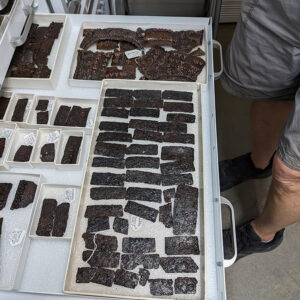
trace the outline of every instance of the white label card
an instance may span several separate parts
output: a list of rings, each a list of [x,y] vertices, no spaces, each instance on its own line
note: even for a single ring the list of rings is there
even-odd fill
[[[59,140],[60,134],[60,132],[59,131],[56,131],[49,133],[47,137],[47,142],[50,143],[55,143]]]
[[[65,191],[65,201],[69,202],[70,203],[74,201],[75,199],[75,189],[73,188],[67,188]]]
[[[31,108],[31,104],[32,100],[30,100],[27,102],[26,109],[27,110],[29,110]]]
[[[131,218],[131,225],[130,223],[132,230],[137,231],[138,231],[142,228],[143,222],[143,221],[140,217],[132,215]]]
[[[125,52],[126,57],[129,59],[130,59],[142,56],[142,51],[141,51],[137,49],[133,49],[135,50],[130,50]]]
[[[4,128],[0,135],[0,137],[2,137],[8,139],[11,137],[13,131],[12,129]]]
[[[16,246],[20,244],[23,240],[25,236],[25,231],[23,230],[18,229],[14,229],[9,235],[8,239],[11,246]]]
[[[25,145],[28,146],[33,146],[35,142],[36,137],[34,133],[30,133],[24,136]]]

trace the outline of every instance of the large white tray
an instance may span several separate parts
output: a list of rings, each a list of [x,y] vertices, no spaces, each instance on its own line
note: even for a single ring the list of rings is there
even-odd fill
[[[110,121],[129,122],[130,119],[148,119],[143,117],[133,117],[131,116],[127,119],[114,118],[101,116],[106,89],[111,88],[115,88],[135,90],[158,90],[163,91],[167,90],[184,91],[193,93],[194,115],[197,117],[195,123],[188,123],[188,133],[193,133],[195,137],[195,144],[185,144],[159,143],[147,141],[134,141],[131,143],[146,144],[158,144],[158,158],[160,155],[162,146],[185,146],[194,148],[194,161],[196,172],[191,172],[194,182],[193,186],[198,188],[199,192],[198,220],[195,235],[199,237],[200,247],[200,255],[190,255],[199,267],[198,273],[186,274],[181,273],[171,274],[165,273],[162,268],[150,270],[150,279],[160,278],[173,279],[173,281],[179,276],[185,276],[194,277],[198,279],[197,289],[197,293],[193,295],[175,295],[163,298],[190,299],[202,299],[204,295],[205,285],[204,251],[203,204],[202,138],[201,87],[194,83],[184,83],[179,85],[174,82],[137,81],[117,80],[104,80],[102,88],[97,116],[93,132],[91,146],[87,163],[86,168],[85,178],[83,182],[80,203],[73,235],[68,266],[66,276],[64,288],[64,292],[77,294],[131,298],[160,298],[151,296],[148,283],[145,287],[139,285],[133,290],[115,285],[111,287],[107,287],[93,283],[81,284],[76,283],[76,275],[78,267],[84,267],[89,265],[82,261],[82,253],[85,249],[82,234],[86,232],[87,220],[84,216],[87,205],[120,205],[125,206],[124,199],[119,200],[95,201],[90,198],[90,181],[93,172],[102,172],[125,173],[126,169],[119,170],[104,168],[93,168],[92,163],[94,156],[94,149],[97,142],[96,140],[99,133],[99,124],[103,121]],[[138,230],[132,230],[132,215],[124,211],[124,218],[129,220],[129,231],[127,236],[114,232],[112,225],[110,230],[106,230],[99,233],[105,235],[116,236],[118,240],[118,252],[121,251],[122,238],[127,237],[156,237],[156,253],[163,257],[167,256],[164,249],[164,237],[173,236],[172,228],[167,229],[164,225],[157,220],[155,223],[141,219],[142,227]],[[124,187],[135,187],[154,188],[163,190],[171,188],[171,186],[160,186],[137,183],[125,182]],[[165,203],[141,202],[139,203],[157,209]],[[159,118],[149,118],[152,120],[161,121],[166,121],[166,113],[161,109]],[[161,171],[152,169],[147,171],[156,173]],[[131,271],[137,273],[140,266]],[[129,133],[133,134],[134,129],[129,129]],[[113,218],[110,218],[111,226]]]
[[[97,28],[122,28],[131,30],[136,31],[139,27],[143,29],[153,28],[157,28],[170,29],[174,31],[185,30],[204,30],[203,42],[201,48],[206,54],[207,50],[207,40],[205,26],[197,22],[188,24],[184,23],[171,22],[167,24],[159,21],[155,22],[151,21],[151,23],[143,22],[136,22],[134,18],[130,18],[126,23],[118,22],[107,22],[103,21],[99,22],[84,22],[81,27],[79,33],[76,44],[69,76],[69,81],[70,85],[74,86],[91,87],[97,87],[101,81],[93,80],[86,80],[74,79],[73,77],[76,69],[77,63],[78,50],[81,50],[80,45],[83,38],[83,30],[90,28],[94,29]],[[205,65],[197,79],[197,83],[206,84],[207,82],[207,66]],[[88,49],[94,52],[96,49],[96,45],[94,45]],[[143,76],[138,70],[136,80]],[[206,55],[201,57],[206,62]],[[166,47],[167,50],[172,48],[170,47]]]
[[[25,78],[11,77],[7,77],[2,85],[6,88],[25,88],[48,89],[55,88],[58,80],[59,76],[60,69],[63,63],[63,59],[64,53],[61,53],[67,48],[66,41],[67,40],[65,32],[66,32],[68,24],[66,15],[55,15],[41,14],[39,15],[34,15],[33,19],[33,23],[39,24],[41,26],[49,26],[51,22],[62,22],[63,26],[58,37],[55,41],[52,48],[50,55],[48,57],[48,66],[51,70],[50,77],[48,78]]]

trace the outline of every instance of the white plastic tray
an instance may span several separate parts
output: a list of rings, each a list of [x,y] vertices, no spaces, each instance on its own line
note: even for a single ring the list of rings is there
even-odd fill
[[[17,288],[22,277],[22,271],[26,260],[28,247],[30,242],[28,236],[30,222],[36,203],[40,181],[40,176],[35,174],[0,172],[0,182],[5,183],[12,183],[13,185],[8,198],[6,205],[0,212],[0,217],[4,217],[2,229],[2,234],[0,240],[0,253],[1,257],[0,266],[0,289],[9,290]],[[13,210],[10,209],[12,203],[20,180],[32,181],[38,185],[36,192],[34,201],[26,207]],[[14,231],[19,232],[20,237],[16,239],[16,244],[12,243],[12,235]]]
[[[9,167],[6,161],[11,145],[14,135],[16,127],[16,124],[12,123],[10,123],[12,124],[3,122],[1,123],[0,124],[0,138],[6,138],[4,151],[2,156],[0,159],[0,171],[6,170],[10,168]]]
[[[58,239],[59,240],[63,239],[70,240],[72,235],[75,221],[76,214],[81,188],[80,186],[71,185],[49,184],[42,184],[39,193],[36,207],[31,224],[29,236],[32,238],[36,238],[50,240],[54,240]],[[36,231],[38,224],[41,212],[43,202],[45,198],[54,199],[57,201],[57,205],[61,204],[66,202],[70,204],[68,219],[66,230],[62,237],[44,236],[40,236],[36,234]],[[66,195],[67,190],[71,190],[73,197]]]
[[[27,122],[28,117],[31,110],[34,97],[34,95],[32,94],[13,94],[10,100],[4,120],[6,122],[12,122],[12,120],[11,120],[15,110],[15,108],[19,99],[22,99],[27,98],[28,100],[26,108],[24,112],[23,119],[23,121],[21,122],[14,122],[16,123],[20,124],[18,125],[24,124],[28,123]]]
[[[48,89],[55,88],[59,77],[59,73],[63,62],[64,51],[67,47],[66,41],[67,39],[65,34],[68,24],[66,15],[52,14],[42,14],[38,15],[34,15],[33,19],[33,23],[38,24],[41,26],[49,26],[51,22],[60,22],[64,23],[58,38],[54,42],[50,55],[48,57],[48,66],[51,70],[50,78],[27,78],[9,77],[9,74],[6,78],[3,84],[4,88],[25,88]]]
[[[39,128],[48,126],[50,122],[50,118],[54,104],[55,100],[55,98],[51,96],[37,96],[39,95],[35,96],[29,114],[27,121],[27,124],[31,126],[35,126]],[[40,100],[47,100],[49,101],[47,109],[48,113],[48,123],[46,124],[37,124],[37,115],[38,111],[36,110],[35,109],[39,101]]]
[[[6,162],[11,168],[12,166],[17,167],[32,168],[31,161],[33,155],[33,151],[38,131],[35,129],[27,129],[19,128],[15,131],[14,135],[13,140],[10,147]],[[17,150],[23,145],[29,145],[33,146],[29,160],[26,162],[20,162],[14,161],[14,157]],[[29,141],[30,143],[27,144],[27,138],[30,135],[34,136],[33,137],[32,141],[30,137]]]
[[[135,22],[133,18],[128,18],[128,22],[124,23],[120,22],[86,22],[82,23],[77,40],[72,60],[72,63],[69,75],[69,81],[70,85],[74,86],[89,87],[98,87],[101,81],[93,80],[86,80],[74,79],[73,76],[75,72],[77,64],[77,57],[78,53],[77,51],[81,49],[80,44],[83,39],[83,30],[90,28],[121,28],[136,31],[139,27],[143,29],[153,28],[157,28],[170,29],[174,31],[185,30],[204,30],[203,42],[201,48],[207,54],[207,42],[206,31],[204,26],[198,23],[192,23],[187,24],[181,23],[171,22],[167,24],[158,22],[149,23],[143,22]],[[197,80],[198,83],[207,84],[207,66],[205,65],[198,77]],[[94,45],[88,49],[96,52],[96,45]],[[143,76],[138,70],[136,80]],[[206,55],[201,57],[206,63]],[[169,47],[165,47],[167,50],[172,48]]]
[[[195,150],[195,158],[194,162],[196,171],[192,173],[194,182],[193,186],[199,189],[199,198],[198,220],[195,235],[199,237],[200,247],[200,255],[190,255],[199,267],[198,273],[188,274],[198,279],[197,294],[183,295],[175,294],[164,298],[189,299],[196,299],[203,298],[205,290],[204,279],[204,254],[203,201],[202,190],[203,186],[202,159],[202,129],[201,106],[201,87],[194,83],[176,84],[175,82],[169,83],[146,81],[107,80],[103,83],[98,112],[93,132],[91,146],[87,163],[85,178],[83,182],[81,198],[74,231],[72,241],[69,260],[64,287],[64,292],[74,294],[128,298],[132,299],[137,298],[158,298],[151,296],[148,283],[145,287],[137,286],[134,290],[115,285],[108,287],[92,283],[76,283],[76,274],[78,268],[88,266],[88,264],[82,261],[82,252],[86,249],[81,235],[86,232],[87,220],[84,216],[85,210],[88,205],[112,204],[125,206],[124,199],[118,200],[95,201],[90,198],[90,181],[93,172],[103,172],[124,173],[125,169],[119,170],[111,170],[107,168],[92,168],[92,163],[94,155],[94,149],[99,131],[98,127],[101,121],[111,120],[112,121],[129,122],[129,119],[146,119],[139,117],[130,117],[127,119],[123,119],[101,116],[103,100],[107,88],[133,89],[166,90],[185,91],[193,93],[194,114],[196,115],[196,123],[188,123],[188,133],[194,133],[195,139],[195,144],[177,144],[176,145],[193,147]],[[164,250],[164,237],[173,235],[172,228],[168,229],[160,222],[153,223],[144,219],[140,219],[142,224],[141,228],[136,231],[132,228],[132,215],[125,212],[123,218],[129,219],[129,231],[127,237],[156,237],[156,252],[162,256],[166,256]],[[152,279],[157,278],[175,279],[178,276],[184,276],[187,274],[169,274],[164,272],[161,267],[150,271]],[[116,233],[110,225],[110,229],[102,232],[100,234],[116,236],[118,240],[118,252],[121,249],[122,239],[124,235]],[[133,183],[125,182],[124,187],[150,187],[164,190],[171,187],[154,186],[138,183]],[[161,109],[159,119],[152,120],[162,121],[166,120],[166,113]],[[151,202],[143,203],[156,209],[164,203],[159,204]],[[148,141],[143,142],[146,144],[157,144],[160,152],[162,144]],[[163,146],[174,146],[175,144],[169,143],[163,143]],[[129,133],[133,133],[133,129],[129,129]],[[151,172],[157,172],[157,170],[151,170]],[[113,218],[110,218],[111,226]],[[143,141],[136,141],[141,144]],[[137,268],[132,272],[136,272]],[[154,235],[153,232],[158,233]]]
[[[55,168],[55,159],[58,154],[60,142],[60,138],[62,134],[62,131],[58,129],[46,128],[42,128],[44,129],[39,129],[38,132],[37,136],[30,163],[33,167],[48,168]],[[55,157],[53,162],[42,162],[40,157],[41,155],[41,148],[46,144],[50,143],[50,142],[55,144]],[[51,140],[49,140],[49,138],[51,139],[51,134],[55,137]],[[56,139],[56,135],[57,133],[57,137]]]

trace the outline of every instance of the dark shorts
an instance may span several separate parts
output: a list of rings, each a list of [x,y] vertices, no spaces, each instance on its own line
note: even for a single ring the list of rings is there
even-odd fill
[[[281,135],[278,150],[279,157],[289,168],[300,171],[300,49],[300,0],[244,0],[243,5],[240,24],[238,23],[232,40],[226,54],[224,69],[224,73],[221,79],[222,86],[230,93],[244,98],[256,100],[289,101],[295,100],[295,107],[289,118]]]

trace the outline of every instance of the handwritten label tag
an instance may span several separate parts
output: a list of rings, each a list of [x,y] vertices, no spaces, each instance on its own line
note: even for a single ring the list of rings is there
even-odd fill
[[[140,217],[132,215],[131,218],[131,226],[132,230],[137,231],[138,231],[142,228],[143,222],[143,221]]]
[[[47,142],[50,143],[56,143],[59,139],[60,135],[59,131],[55,131],[50,133],[49,133],[47,137]]]
[[[24,136],[25,145],[28,146],[33,146],[35,142],[36,138],[35,134],[33,133],[29,133],[29,134]]]
[[[14,229],[9,235],[8,239],[11,246],[14,246],[12,247],[19,245],[23,240],[25,236],[25,231],[23,230],[18,229]]]
[[[65,191],[65,201],[69,202],[70,203],[74,201],[75,199],[75,189],[73,188],[67,188]]]
[[[92,119],[88,119],[87,122],[87,127],[92,128],[94,124],[93,120]]]
[[[137,49],[133,49],[135,50],[130,50],[125,52],[126,57],[129,59],[130,59],[142,56],[142,51],[141,51]]]
[[[31,108],[31,104],[32,100],[30,100],[27,102],[26,109],[27,110],[29,110]]]
[[[6,128],[5,127],[1,133],[0,137],[2,137],[8,139],[11,137],[13,130]]]

